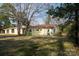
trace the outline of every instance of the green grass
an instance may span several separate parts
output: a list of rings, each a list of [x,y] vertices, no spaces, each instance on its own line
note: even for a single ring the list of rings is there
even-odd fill
[[[68,39],[60,37],[52,38],[54,37],[40,37],[42,36],[38,37],[26,36],[21,36],[21,37],[7,38],[0,38],[0,55],[5,56],[3,55],[10,56],[62,56],[67,55],[68,56],[79,55],[79,51],[78,53],[79,50],[74,47],[73,43],[69,42]]]
[[[0,34],[0,36],[17,36],[17,34]]]

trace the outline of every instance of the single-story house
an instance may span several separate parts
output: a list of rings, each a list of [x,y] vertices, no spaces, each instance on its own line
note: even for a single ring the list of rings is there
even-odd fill
[[[56,25],[50,24],[41,24],[43,25],[30,26],[29,32],[30,31],[32,35],[52,35],[58,32],[58,29]],[[2,29],[4,30],[3,34],[13,34],[17,35],[18,33],[17,27],[9,27],[11,28]],[[20,30],[20,33],[23,34],[24,34],[25,30],[25,26],[22,26]]]

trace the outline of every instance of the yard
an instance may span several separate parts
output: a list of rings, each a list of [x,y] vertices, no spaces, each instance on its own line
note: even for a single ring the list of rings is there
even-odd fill
[[[41,36],[43,37],[39,36],[40,37],[36,36],[35,37],[33,36],[21,36],[19,37],[10,37],[0,38],[0,55],[3,56],[72,56],[79,55],[79,49],[74,47],[73,43],[68,41],[68,39],[64,37],[51,37],[47,36],[49,37]]]

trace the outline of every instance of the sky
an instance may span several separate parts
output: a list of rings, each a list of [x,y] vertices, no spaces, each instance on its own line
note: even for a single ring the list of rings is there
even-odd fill
[[[41,12],[35,20],[39,23],[37,24],[43,24],[45,19],[46,19],[47,15],[45,11]],[[52,4],[54,8],[58,6],[60,6],[60,4],[58,3],[52,3],[51,6]],[[54,20],[53,23],[55,22]]]

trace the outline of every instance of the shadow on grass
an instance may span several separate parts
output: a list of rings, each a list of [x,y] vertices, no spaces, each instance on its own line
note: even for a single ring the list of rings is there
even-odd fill
[[[63,39],[57,39],[57,41],[54,41],[54,42],[48,42],[48,43],[44,43],[44,45],[40,46],[39,43],[36,43],[30,40],[14,40],[14,39],[9,39],[9,40],[0,40],[0,54],[1,56],[48,56],[51,55],[51,52],[53,56],[54,54],[59,56],[63,56],[67,54],[64,53],[64,42]],[[42,47],[42,46],[45,46],[48,45],[47,49],[46,47],[44,48],[44,47]],[[46,38],[41,38],[41,39],[47,39],[47,37]],[[48,38],[49,40],[53,38]],[[50,45],[52,48],[50,48]],[[40,50],[39,48],[41,48]],[[39,38],[40,41],[40,38]],[[57,48],[55,49],[55,48]],[[40,42],[41,43],[41,42]],[[57,50],[56,49],[57,49]]]
[[[4,56],[11,55],[9,56],[14,55],[28,55],[26,56],[30,55],[28,56],[32,55],[35,55],[35,52],[38,47],[39,46],[35,43],[31,41],[27,40],[14,40],[10,39],[12,40],[0,40],[0,55],[3,55],[1,56],[6,55]]]
[[[38,50],[39,46],[40,45],[35,43],[35,42],[28,40],[18,40],[11,39],[7,40],[0,40],[0,56],[48,56],[50,51],[48,48],[45,48]]]
[[[67,55],[63,52],[65,52],[64,45],[64,39],[58,39],[57,44],[58,42],[58,56],[64,56]]]

